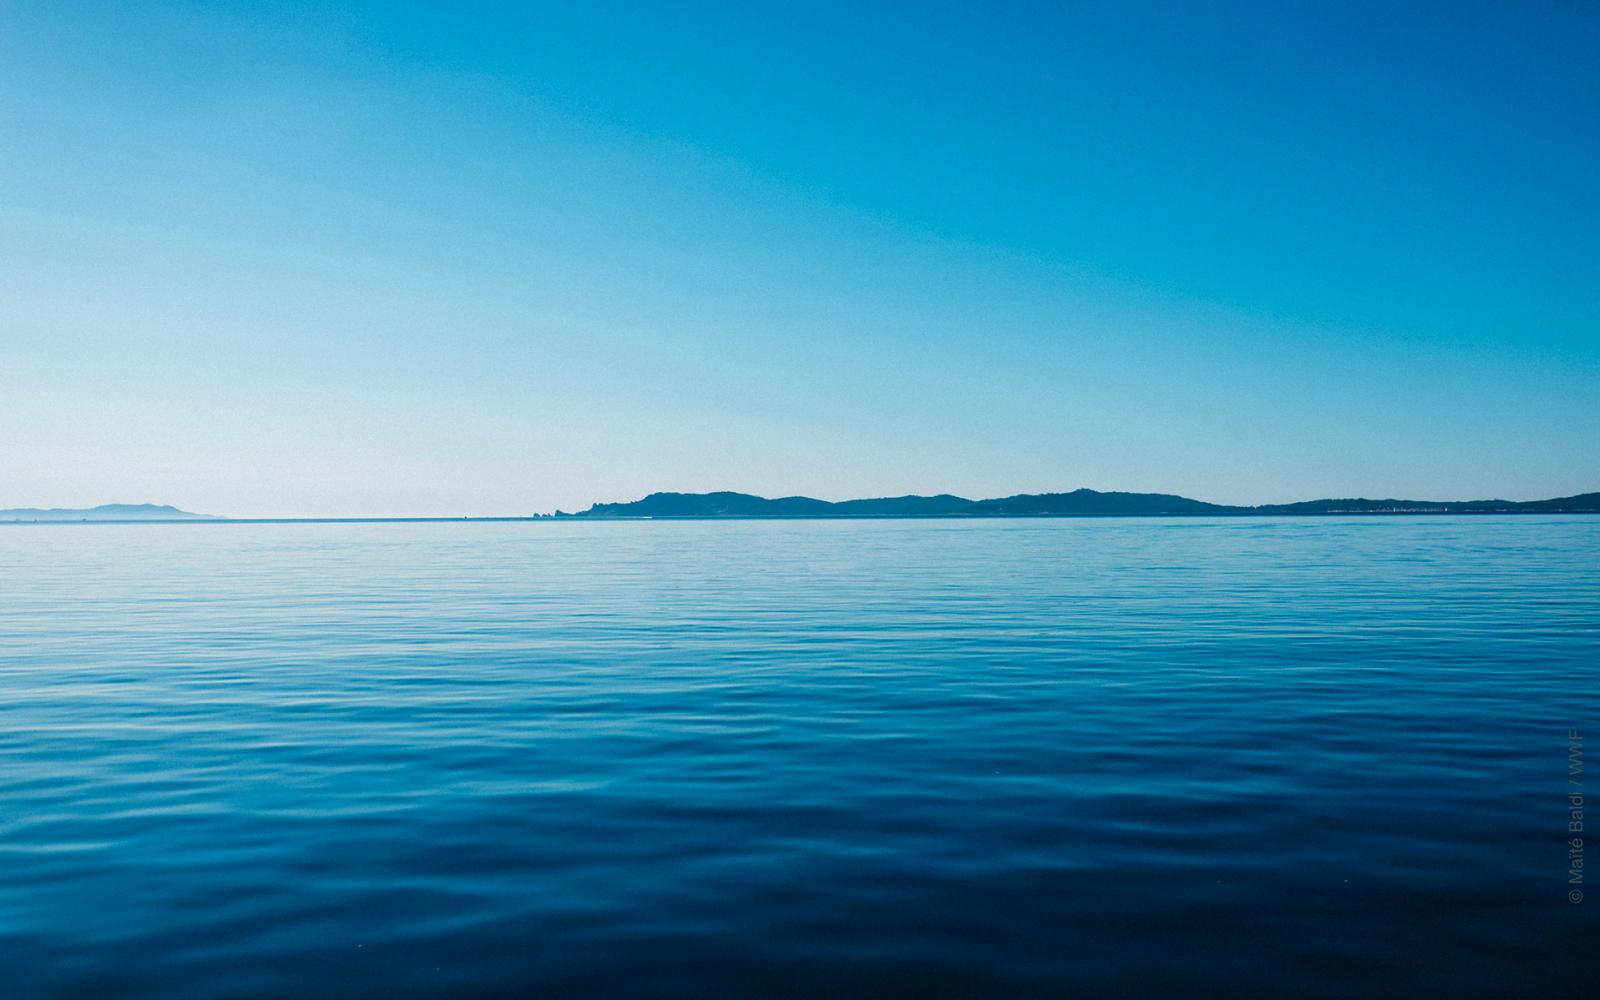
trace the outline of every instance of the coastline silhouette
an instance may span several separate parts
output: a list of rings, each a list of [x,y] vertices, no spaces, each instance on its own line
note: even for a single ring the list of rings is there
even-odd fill
[[[852,500],[833,502],[800,496],[771,499],[735,492],[693,493],[653,493],[640,500],[623,503],[598,503],[577,514],[556,513],[558,517],[628,518],[734,518],[809,517],[832,518],[863,517],[890,518],[1027,516],[1319,515],[1392,514],[1600,513],[1600,491],[1555,499],[1518,502],[1498,499],[1469,501],[1436,501],[1393,499],[1319,499],[1294,503],[1245,506],[1216,504],[1171,494],[1115,492],[1080,489],[1064,493],[1020,494],[1002,498],[971,500],[947,494]]]

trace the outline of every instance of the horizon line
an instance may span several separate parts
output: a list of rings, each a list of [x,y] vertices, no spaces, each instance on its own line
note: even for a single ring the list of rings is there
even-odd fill
[[[799,493],[773,497],[733,490],[694,492],[656,490],[634,501],[592,501],[586,510],[567,512],[558,508],[548,513],[432,515],[375,514],[369,515],[226,515],[198,513],[161,503],[105,503],[87,507],[0,507],[0,524],[77,523],[272,523],[293,522],[316,523],[493,521],[506,522],[581,518],[591,520],[724,519],[929,519],[1009,517],[1296,516],[1470,514],[1586,513],[1590,511],[1458,511],[1426,509],[1433,507],[1488,504],[1545,504],[1600,495],[1597,491],[1520,501],[1498,497],[1468,500],[1420,500],[1394,496],[1378,498],[1358,496],[1324,497],[1284,503],[1248,504],[1220,504],[1169,493],[1079,488],[1065,491],[1009,494],[1002,497],[972,499],[948,492],[925,494],[913,493],[829,501]],[[740,497],[768,502],[807,501],[830,505],[944,498],[974,504],[1030,498],[1081,495],[1172,498],[1217,508],[1199,511],[941,512],[845,513],[841,512],[649,514],[598,513],[595,508],[632,506],[659,497]],[[1347,511],[1288,511],[1281,508],[1336,502],[1405,504],[1406,508]],[[92,516],[93,512],[109,509],[122,511],[142,509],[170,511],[179,516]]]

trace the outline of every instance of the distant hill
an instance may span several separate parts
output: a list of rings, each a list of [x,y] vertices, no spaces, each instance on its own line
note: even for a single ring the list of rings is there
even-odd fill
[[[165,520],[219,520],[215,516],[189,512],[167,505],[145,504],[107,504],[94,507],[78,509],[56,508],[22,508],[0,509],[0,522],[21,521],[142,521]]]
[[[1079,489],[1068,493],[1028,494],[972,502],[967,510],[960,513],[983,515],[1154,515],[1238,513],[1250,509],[1218,505],[1174,495],[1119,492],[1100,492],[1088,489]]]
[[[836,503],[804,497],[769,499],[753,495],[733,492],[694,494],[661,492],[631,503],[600,503],[574,516],[615,517],[827,517],[853,516],[864,517],[904,517],[937,516],[962,513],[972,506],[972,501],[949,495],[850,500]]]
[[[816,516],[829,514],[834,505],[824,501],[800,497],[770,499],[734,492],[718,492],[699,494],[661,492],[651,494],[643,500],[631,503],[607,503],[595,504],[580,516],[716,517],[765,516]]]
[[[1454,514],[1479,513],[1600,513],[1600,493],[1588,493],[1571,497],[1521,502],[1498,499],[1470,501],[1428,501],[1393,499],[1376,500],[1360,498],[1315,500],[1281,505],[1266,505],[1250,508],[1251,512],[1266,514]]]
[[[833,502],[796,496],[773,499],[738,492],[688,493],[653,493],[640,500],[620,503],[599,503],[582,512],[557,516],[612,518],[825,517],[1100,516],[1243,515],[1283,515],[1545,513],[1600,513],[1600,492],[1540,501],[1431,501],[1392,499],[1325,499],[1286,504],[1251,506],[1220,505],[1169,494],[1110,492],[1080,489],[1065,493],[1027,494],[976,501],[949,495],[862,499]]]
[[[893,498],[864,499],[843,501],[831,505],[830,514],[840,516],[912,517],[943,516],[965,513],[973,502],[947,493],[934,496],[919,496],[911,495]]]

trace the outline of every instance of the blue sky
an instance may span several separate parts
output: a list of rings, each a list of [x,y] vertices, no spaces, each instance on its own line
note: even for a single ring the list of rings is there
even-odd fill
[[[10,4],[0,14],[0,506],[155,501],[227,514],[494,514],[569,509],[664,489],[851,496],[947,491],[979,496],[1076,488],[1173,491],[1220,502],[1272,502],[1330,495],[1534,498],[1600,489],[1600,6],[1590,3],[440,5]]]

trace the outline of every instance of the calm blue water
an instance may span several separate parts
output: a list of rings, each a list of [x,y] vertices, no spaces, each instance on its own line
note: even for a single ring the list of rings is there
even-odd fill
[[[1600,518],[1467,518],[630,523],[11,526],[0,528],[0,994],[35,995],[501,994],[651,996],[1364,995],[1579,996],[1593,986],[1600,899],[1567,902],[1567,731],[1600,736]]]

